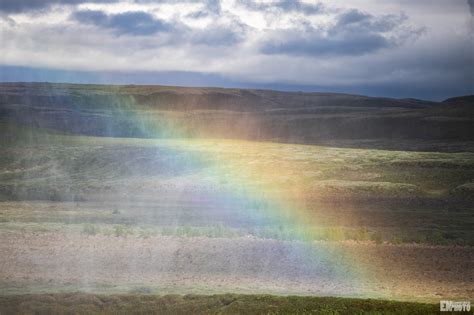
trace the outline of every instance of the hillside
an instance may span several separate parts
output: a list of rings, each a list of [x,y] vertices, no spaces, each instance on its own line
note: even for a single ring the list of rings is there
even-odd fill
[[[152,137],[165,138],[176,137],[227,138],[253,140],[268,140],[287,143],[326,144],[336,142],[340,146],[367,146],[394,149],[416,150],[467,151],[472,150],[474,138],[474,117],[468,104],[472,104],[472,97],[458,98],[454,105],[450,102],[437,103],[412,99],[379,98],[345,94],[286,92],[257,90],[210,88],[193,88],[158,86],[117,86],[29,83],[2,83],[0,87],[0,111],[1,121],[18,123],[27,126],[53,129],[85,135],[147,138]],[[459,99],[464,105],[458,107]]]
[[[87,292],[93,294],[128,294],[139,295],[239,293],[249,294],[308,295],[381,298],[436,303],[441,299],[465,300],[471,295],[473,276],[468,271],[474,256],[472,203],[474,170],[474,152],[418,152],[419,147],[433,151],[469,151],[472,135],[467,124],[472,118],[458,102],[433,103],[416,100],[381,99],[350,95],[222,89],[201,89],[164,87],[27,84],[3,84],[1,89],[0,162],[0,291],[13,297],[0,303],[8,310],[19,294],[48,294],[62,292]],[[275,141],[251,141],[247,139],[262,139]],[[382,146],[398,150],[379,150]],[[357,146],[365,148],[345,148],[341,146]]]
[[[263,228],[255,216],[275,210],[275,202],[280,201],[284,204],[282,211],[264,230],[254,230],[249,233],[273,238],[282,236],[292,238],[293,230],[283,231],[285,211],[307,211],[307,222],[319,227],[340,227],[349,239],[354,239],[353,229],[366,229],[366,233],[382,232],[388,240],[395,238],[408,242],[423,240],[429,243],[445,242],[459,244],[472,243],[471,218],[474,169],[474,153],[447,153],[388,151],[365,149],[346,149],[307,145],[208,139],[173,139],[169,140],[133,139],[63,135],[44,130],[0,124],[0,133],[5,136],[0,142],[4,152],[0,161],[0,202],[41,202],[70,203],[74,211],[53,211],[36,206],[30,216],[22,205],[19,218],[15,211],[4,211],[2,215],[8,219],[37,222],[102,223],[177,225],[203,226],[223,224],[238,229]],[[89,204],[87,212],[77,214],[75,203]],[[326,238],[325,231],[316,230],[315,239]],[[120,212],[111,216],[111,207]],[[200,230],[192,233],[208,233]]]

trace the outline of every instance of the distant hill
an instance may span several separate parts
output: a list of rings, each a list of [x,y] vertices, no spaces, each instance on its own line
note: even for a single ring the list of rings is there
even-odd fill
[[[439,110],[444,112],[445,115],[466,116],[472,118],[474,117],[474,95],[470,95],[466,96],[462,96],[447,99],[442,102],[442,106],[439,107]]]
[[[461,105],[468,105],[473,106],[474,104],[474,95],[469,95],[465,96],[462,96],[450,98],[443,101],[443,103],[447,104],[448,105],[452,105],[456,106]]]
[[[424,142],[474,142],[474,96],[456,97],[440,103],[414,99],[396,99],[332,93],[312,93],[238,89],[127,85],[119,86],[35,83],[0,83],[0,121],[88,135],[123,137],[193,137],[230,138],[316,144],[333,141],[387,143],[393,144],[410,141],[420,144]]]

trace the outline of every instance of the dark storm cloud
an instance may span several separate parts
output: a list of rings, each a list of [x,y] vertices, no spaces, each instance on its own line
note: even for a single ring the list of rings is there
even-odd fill
[[[99,27],[113,30],[118,35],[126,34],[133,35],[149,35],[157,33],[170,31],[172,27],[165,22],[152,16],[152,15],[145,12],[136,11],[132,12],[127,12],[116,14],[106,14],[102,11],[90,10],[80,10],[82,11],[77,11],[72,14],[73,19],[81,23],[94,25]]]
[[[8,14],[15,13],[27,12],[45,9],[49,8],[52,5],[77,5],[77,4],[94,2],[97,3],[109,3],[116,2],[116,0],[1,0],[0,5],[0,11]]]
[[[308,56],[327,55],[360,55],[376,51],[383,48],[387,48],[397,46],[407,38],[414,36],[419,36],[423,29],[414,30],[406,29],[401,32],[396,32],[401,25],[406,21],[407,17],[403,14],[399,15],[387,15],[376,17],[372,15],[358,10],[352,9],[339,14],[335,23],[325,30],[317,29],[309,25],[303,24],[303,29],[283,30],[276,32],[271,40],[264,41],[261,47],[261,51],[266,54],[310,55]]]
[[[0,12],[9,14],[36,11],[46,9],[53,5],[78,5],[84,3],[111,3],[118,2],[121,0],[0,0]],[[203,1],[193,0],[134,0],[134,2],[147,4],[160,3],[174,4],[189,3],[199,3],[204,5],[204,12],[218,14],[221,12],[221,5],[220,0],[207,0]]]
[[[306,3],[296,0],[292,1],[284,0],[280,0],[269,2],[257,2],[253,0],[239,0],[238,3],[242,5],[248,9],[258,11],[263,11],[267,10],[278,9],[285,12],[295,12],[302,13],[306,15],[312,15],[321,13],[323,10],[323,5],[319,3],[313,4]]]
[[[167,33],[172,35],[167,45],[179,45],[185,43],[214,46],[227,46],[232,45],[241,41],[245,38],[245,33],[247,30],[247,26],[237,20],[233,20],[229,25],[223,25],[215,23],[210,25],[203,29],[194,29],[186,26],[178,21],[174,21],[174,23],[163,21],[146,12],[138,11],[132,11],[116,14],[107,14],[102,11],[96,10],[82,10],[74,12],[71,16],[72,19],[82,24],[93,25],[100,28],[111,30],[117,35],[147,36],[159,33]]]
[[[331,29],[333,32],[346,31],[354,31],[375,32],[382,33],[391,31],[403,23],[407,20],[407,16],[403,14],[397,15],[390,14],[379,17],[376,17],[370,14],[355,9],[351,9],[342,13],[338,16],[336,25]]]
[[[474,16],[474,0],[467,0],[468,5],[469,5],[471,16]]]
[[[311,35],[304,37],[290,38],[281,43],[270,42],[265,44],[262,48],[261,51],[266,54],[276,54],[301,55],[358,55],[374,51],[391,45],[385,37],[374,34],[354,34],[354,37],[337,39],[331,38],[332,39],[317,35]]]

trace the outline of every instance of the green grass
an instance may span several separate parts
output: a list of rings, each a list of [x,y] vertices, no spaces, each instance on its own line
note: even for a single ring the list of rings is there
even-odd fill
[[[83,226],[82,233],[88,235],[95,235],[99,233],[100,231],[100,229],[96,226],[91,224],[87,224]]]
[[[117,237],[126,237],[133,234],[133,230],[126,226],[122,225],[115,225],[113,228],[113,235]]]
[[[35,314],[163,314],[323,314],[327,315],[344,314],[439,314],[439,305],[419,303],[387,301],[383,300],[324,297],[282,296],[260,295],[244,295],[228,294],[204,296],[200,295],[168,295],[162,296],[148,295],[144,291],[145,295],[96,295],[75,293],[8,296],[0,296],[0,313]]]

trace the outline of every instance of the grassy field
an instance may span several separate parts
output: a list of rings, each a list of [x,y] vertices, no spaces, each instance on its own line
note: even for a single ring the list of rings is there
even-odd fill
[[[347,314],[438,314],[440,305],[430,304],[382,301],[378,300],[348,299],[328,297],[302,297],[294,296],[284,297],[260,295],[236,295],[232,294],[208,296],[190,295],[183,296],[175,295],[160,296],[142,295],[93,295],[77,294],[68,294],[32,295],[0,297],[0,313],[5,314],[15,313],[28,314],[115,314],[119,313],[150,314],[286,314],[322,314],[326,315]]]
[[[164,140],[76,136],[52,131],[1,124],[0,188],[0,313],[55,313],[126,312],[130,310],[207,313],[289,313],[342,314],[352,313],[387,314],[436,312],[439,305],[339,298],[263,296],[259,294],[367,297],[434,303],[441,298],[469,298],[474,291],[472,270],[469,266],[474,254],[473,206],[474,153],[409,152],[217,139],[180,139]],[[228,292],[253,295],[207,295]],[[189,292],[208,296],[188,296]]]
[[[136,235],[236,236],[249,235],[286,240],[299,238],[298,222],[290,224],[294,212],[305,221],[307,238],[317,240],[350,240],[398,243],[414,243],[472,245],[474,241],[472,208],[474,168],[474,153],[446,153],[345,149],[313,146],[225,140],[158,140],[79,137],[4,125],[4,150],[0,160],[0,222],[3,229],[50,229],[73,228],[87,234],[114,234],[117,229]]]

